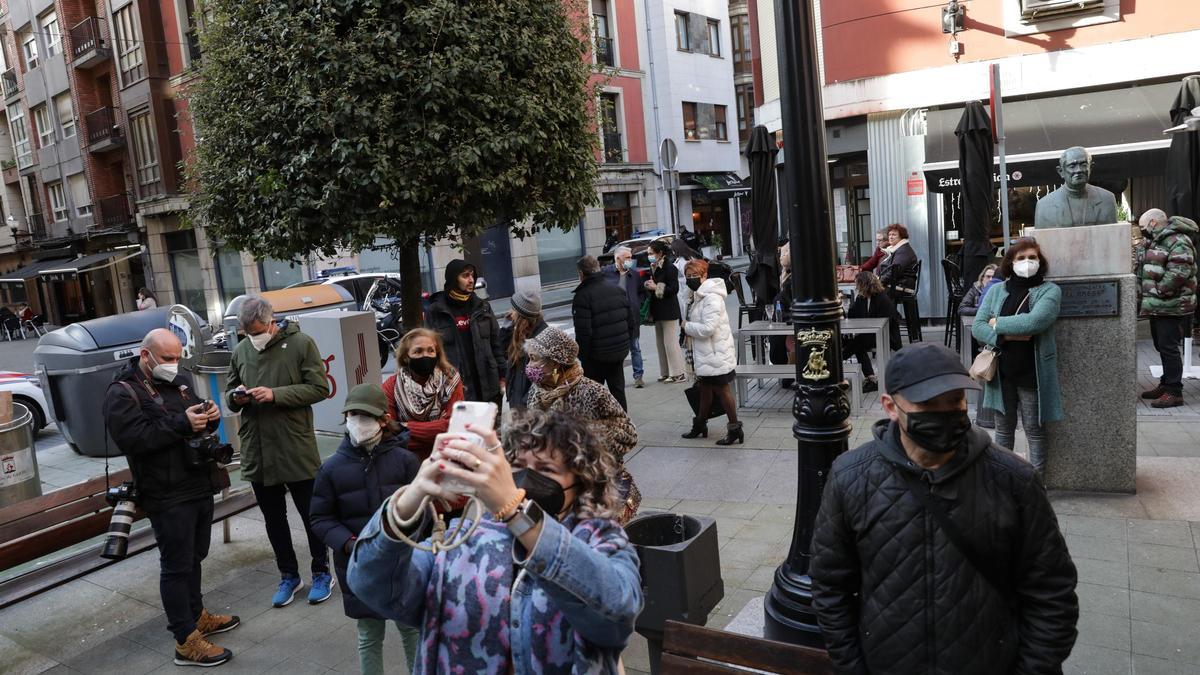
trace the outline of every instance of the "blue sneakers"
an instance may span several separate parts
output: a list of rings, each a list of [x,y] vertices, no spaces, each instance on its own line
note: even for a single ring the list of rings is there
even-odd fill
[[[323,602],[331,596],[332,592],[332,588],[336,583],[336,579],[328,573],[319,573],[313,575],[312,585],[308,598],[309,604],[318,604]]]
[[[281,581],[277,591],[272,599],[273,606],[277,608],[284,607],[292,603],[296,594],[304,585],[302,579],[298,577],[286,576]]]

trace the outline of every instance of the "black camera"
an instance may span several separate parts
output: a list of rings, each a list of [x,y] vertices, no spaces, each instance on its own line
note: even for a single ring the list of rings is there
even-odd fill
[[[203,468],[214,462],[222,465],[229,464],[232,460],[234,451],[230,444],[222,443],[216,434],[209,433],[189,438],[185,444],[185,461],[193,468]]]
[[[105,498],[108,504],[115,507],[119,502],[126,501],[136,503],[139,497],[138,492],[133,483],[128,481],[120,484],[120,485],[108,488],[105,494]]]

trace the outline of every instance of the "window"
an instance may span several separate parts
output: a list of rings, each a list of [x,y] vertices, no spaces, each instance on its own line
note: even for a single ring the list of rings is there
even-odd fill
[[[184,0],[184,42],[190,63],[198,62],[201,58],[201,50],[199,40],[199,32],[203,18],[196,9],[194,0]]]
[[[754,92],[752,84],[744,84],[735,86],[735,92],[737,111],[739,140],[743,142],[748,141],[753,122],[754,104]]]
[[[305,281],[305,270],[303,265],[295,263],[289,260],[281,260],[273,258],[266,258],[260,264],[263,291],[282,289],[294,283]]]
[[[67,220],[69,212],[68,211],[64,188],[62,182],[55,182],[47,185],[54,221],[58,222]]]
[[[601,122],[603,138],[604,162],[609,163],[621,163],[624,158],[623,147],[618,118],[619,98],[616,93],[603,93],[601,97]]]
[[[70,92],[68,91],[54,97],[53,101],[61,130],[64,139],[76,136],[76,124]]]
[[[684,51],[691,51],[691,44],[689,32],[689,14],[685,13],[675,12],[675,22],[677,37],[677,49]]]
[[[683,112],[684,135],[686,140],[699,140],[697,125],[697,104],[692,102],[683,102],[682,106]]]
[[[16,156],[18,168],[23,169],[33,165],[32,154],[32,145],[30,141],[24,119],[24,110],[19,102],[7,106],[7,111],[14,152]]]
[[[91,215],[93,211],[91,196],[86,179],[85,174],[81,172],[70,176],[69,175],[67,180],[75,207],[77,217],[85,217]]]
[[[230,248],[226,245],[222,244],[217,250],[216,260],[217,264],[217,278],[219,291],[223,308],[227,307],[230,302],[238,296],[246,293],[246,286],[241,255],[238,250]]]
[[[19,35],[25,62],[26,70],[32,70],[38,66],[38,49],[36,39],[32,32],[25,32]]]
[[[615,66],[615,46],[610,32],[608,13],[608,0],[592,0],[592,14],[595,43],[595,57],[597,63],[609,66]]]
[[[46,54],[47,58],[52,57],[61,52],[61,42],[62,38],[56,13],[52,11],[39,19],[42,34],[46,44]]]
[[[714,106],[714,123],[715,139],[724,141],[728,139],[726,116],[726,106],[720,105]]]
[[[128,84],[145,76],[143,48],[141,43],[142,39],[134,13],[135,3],[131,4],[114,13],[114,26],[116,33],[115,39],[118,55],[118,61],[124,82]]]
[[[1081,15],[1102,12],[1105,4],[1104,0],[1020,0],[1022,22],[1028,24],[1047,19],[1071,15]]]
[[[207,309],[205,298],[205,276],[202,269],[194,230],[183,230],[162,235],[170,264],[174,295],[178,302],[185,305],[202,316],[206,315]],[[159,301],[164,301],[160,295]]]
[[[153,185],[161,181],[161,175],[159,165],[156,137],[152,119],[149,112],[144,112],[130,118],[138,184],[144,187]]]
[[[39,139],[40,147],[45,147],[51,145],[55,142],[55,131],[47,108],[44,104],[33,109],[34,120],[36,125],[36,129]]]
[[[721,56],[720,43],[720,22],[713,19],[707,19],[708,35],[708,43],[709,48],[708,53],[713,56]]]
[[[731,32],[732,56],[735,73],[750,73],[752,69],[752,62],[753,56],[749,17],[745,15],[731,16]]]

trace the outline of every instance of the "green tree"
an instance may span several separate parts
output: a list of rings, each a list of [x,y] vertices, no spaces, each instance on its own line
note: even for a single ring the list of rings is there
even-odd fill
[[[419,324],[419,246],[446,237],[460,241],[497,222],[508,222],[520,237],[547,227],[572,228],[594,197],[597,136],[594,116],[596,88],[588,54],[586,7],[578,0],[209,0],[200,77],[187,93],[199,140],[188,172],[197,191],[193,216],[228,244],[256,255],[295,260],[311,253],[332,254],[338,247],[360,250],[382,235],[394,241],[400,252],[406,325]]]

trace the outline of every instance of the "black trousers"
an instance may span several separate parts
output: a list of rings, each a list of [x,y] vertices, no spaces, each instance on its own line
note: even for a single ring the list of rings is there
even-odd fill
[[[157,543],[160,557],[160,596],[168,622],[168,629],[173,635],[177,643],[182,644],[195,629],[197,621],[203,609],[201,586],[201,563],[209,552],[214,505],[210,497],[177,504],[163,511],[148,514]]]
[[[1176,396],[1182,396],[1183,388],[1182,384],[1183,364],[1181,352],[1182,341],[1191,337],[1191,316],[1150,316],[1150,326],[1153,343],[1160,356],[1163,370],[1159,383],[1164,390]]]
[[[275,556],[278,568],[284,576],[299,576],[299,565],[292,541],[288,522],[285,495],[290,492],[295,506],[300,515],[308,540],[310,553],[312,557],[311,570],[312,574],[329,573],[327,551],[323,541],[313,533],[310,523],[310,506],[315,480],[292,482],[271,486],[251,481],[252,487],[265,521],[266,531]]]
[[[875,374],[873,368],[870,356],[870,350],[874,348],[874,337],[870,335],[846,335],[842,337],[843,351],[843,356],[854,355],[859,364],[864,377],[871,377]]]
[[[625,392],[625,379],[623,361],[609,362],[598,361],[590,359],[581,359],[585,376],[602,384],[606,384],[608,388],[620,405],[622,409],[627,411],[627,402]]]

